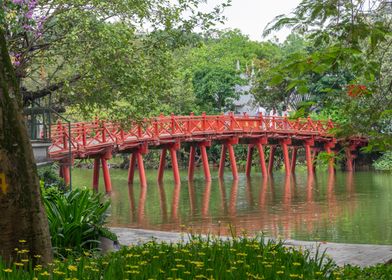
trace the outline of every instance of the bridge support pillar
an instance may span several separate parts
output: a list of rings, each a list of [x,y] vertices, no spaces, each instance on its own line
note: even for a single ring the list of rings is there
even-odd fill
[[[315,148],[313,148],[312,163],[313,161],[312,169],[313,167],[313,172],[316,172],[317,162],[317,158],[319,153],[320,153],[319,149]]]
[[[226,157],[227,148],[226,145],[222,145],[221,149],[221,153],[219,167],[218,176],[219,178],[223,178],[224,174],[225,163]]]
[[[112,189],[110,174],[108,165],[107,160],[107,158],[103,157],[102,156],[101,161],[102,165],[103,173],[105,188],[106,193],[111,193]]]
[[[69,163],[64,163],[61,165],[61,169],[62,177],[63,178],[66,185],[69,186],[70,184],[70,168]]]
[[[313,167],[313,160],[311,150],[312,146],[314,146],[314,140],[310,139],[304,141],[305,149],[305,154],[307,165],[308,176],[309,175],[313,175],[314,172]]]
[[[193,180],[194,175],[195,161],[196,147],[199,147],[201,153],[203,168],[205,179],[207,181],[211,181],[211,177],[209,165],[208,161],[208,157],[206,148],[211,146],[211,141],[205,141],[201,142],[198,142],[192,145],[190,149],[189,163],[188,168],[188,180]]]
[[[199,143],[199,145],[201,152],[203,167],[205,178],[206,181],[211,181],[211,176],[209,166],[208,157],[206,147],[210,147],[211,146],[211,142],[207,141],[209,142],[203,142]]]
[[[99,176],[100,162],[100,158],[94,158],[93,177],[93,182],[92,186],[94,191],[98,192],[99,180]]]
[[[265,159],[264,148],[262,143],[257,143],[256,146],[258,150],[259,154],[259,158],[261,169],[262,174],[265,179],[268,175]],[[265,144],[267,143],[266,141]],[[265,140],[267,140],[266,138]]]
[[[273,174],[274,158],[276,150],[276,146],[275,145],[271,145],[270,148],[269,160],[268,169],[268,174],[272,175]]]
[[[147,153],[148,152],[148,148],[147,144],[142,145],[131,152],[129,168],[128,173],[128,184],[130,185],[134,184],[133,183],[135,168],[135,163],[137,162],[139,174],[140,186],[143,187],[147,187],[147,182],[145,172],[143,159],[143,155]]]
[[[268,143],[268,139],[265,137],[263,137],[252,141],[251,142],[248,146],[248,150],[246,166],[246,173],[247,177],[250,177],[251,171],[252,161],[252,157],[255,146],[256,147],[258,151],[259,155],[259,159],[261,170],[263,177],[267,177],[268,175],[267,167],[266,166],[264,149],[263,145],[264,145]]]
[[[135,153],[131,153],[129,161],[128,176],[128,184],[133,184],[134,176],[136,161],[136,155]]]
[[[235,155],[233,144],[238,144],[238,138],[231,138],[226,140],[225,140],[222,146],[222,150],[221,155],[219,170],[219,178],[223,178],[224,171],[224,167],[226,154],[226,150],[228,151],[229,155],[230,162],[233,179],[238,179],[238,173]]]
[[[174,181],[176,185],[180,184],[181,179],[180,178],[179,168],[177,158],[177,151],[180,147],[180,143],[176,143],[172,145],[171,146],[169,150],[170,150],[171,159],[172,163],[172,167],[173,171]]]
[[[355,169],[355,161],[356,155],[352,153],[354,152],[356,147],[352,146],[348,146],[345,151],[346,157],[346,170],[350,172],[353,172]]]
[[[59,175],[64,181],[67,186],[71,185],[70,184],[71,179],[70,176],[70,170],[73,160],[70,163],[70,159],[67,158],[60,161]]]
[[[165,148],[163,148],[161,152],[160,161],[158,169],[158,182],[162,182],[163,180],[165,165],[166,161],[166,157],[167,149]]]
[[[196,148],[193,144],[190,148],[189,160],[188,169],[188,181],[193,181],[194,176],[195,162]]]
[[[335,146],[336,139],[335,141],[335,139],[332,141],[324,144],[324,146],[325,150],[330,157],[328,161],[328,173],[334,173],[335,169],[334,164],[334,152],[332,152],[332,150]]]
[[[250,177],[251,173],[252,162],[252,158],[254,149],[254,145],[253,144],[249,144],[248,147],[247,157],[246,166],[246,176],[249,177]]]
[[[295,174],[293,173],[295,173],[296,163],[297,155],[298,147],[293,147],[292,149],[291,164],[291,173]]]
[[[288,145],[291,145],[291,139],[288,138],[286,139],[281,140],[281,145],[283,152],[284,161],[285,169],[286,176],[290,176],[291,174],[290,160],[289,151]]]

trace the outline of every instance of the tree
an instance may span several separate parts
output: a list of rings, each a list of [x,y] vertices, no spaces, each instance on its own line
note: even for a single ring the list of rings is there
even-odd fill
[[[329,98],[330,103],[324,109],[329,110],[333,108],[337,109],[341,117],[340,135],[351,135],[357,133],[370,136],[371,142],[369,148],[384,150],[392,147],[392,140],[390,126],[392,115],[390,109],[392,105],[392,77],[391,73],[392,31],[391,2],[382,0],[372,1],[358,0],[354,1],[344,0],[303,0],[291,15],[277,17],[265,31],[265,35],[286,25],[292,27],[294,32],[300,33],[310,41],[313,50],[305,55],[295,55],[282,62],[278,67],[272,69],[274,80],[278,84],[286,82],[286,90],[302,88],[302,92],[308,92],[316,84],[325,86],[321,92]]]
[[[127,112],[129,114],[141,110],[133,108],[151,108],[159,99],[159,90],[167,88],[166,58],[170,56],[169,47],[165,45],[166,41],[141,30],[143,24],[149,25],[152,30],[164,29],[167,35],[174,29],[187,33],[197,25],[208,26],[218,19],[221,10],[218,6],[212,13],[201,13],[197,11],[200,0],[180,0],[176,5],[170,0],[103,1],[91,0],[82,1],[44,0],[14,0],[1,2],[0,19],[0,103],[0,205],[2,211],[0,225],[0,255],[7,260],[13,260],[22,243],[31,256],[40,255],[43,262],[49,262],[52,257],[47,221],[41,202],[39,182],[31,148],[24,123],[23,106],[37,99],[55,92],[60,93],[55,101],[69,103],[77,101],[84,104],[90,108],[118,105],[124,110],[124,102],[135,101]]]
[[[59,0],[13,0],[3,3],[4,12],[6,36],[15,69],[20,83],[25,104],[52,93],[56,92],[55,101],[64,105],[77,104],[82,111],[87,112],[93,111],[100,112],[103,106],[109,113],[118,115],[126,110],[128,115],[156,113],[151,108],[159,104],[163,96],[168,94],[171,87],[173,69],[171,51],[173,44],[169,44],[167,37],[171,37],[172,42],[178,42],[197,25],[203,28],[210,27],[215,21],[221,19],[220,14],[225,4],[216,8],[210,13],[198,12],[198,7],[203,1],[197,0],[175,1],[166,0],[132,1],[118,0],[114,1],[78,0],[67,1]],[[119,110],[110,110],[116,106]],[[165,31],[157,36],[160,30]]]
[[[235,89],[235,85],[243,85],[249,83],[252,65],[260,53],[262,48],[259,43],[250,41],[248,37],[242,34],[237,30],[230,30],[221,32],[211,33],[200,39],[200,44],[194,47],[183,49],[178,52],[177,61],[179,61],[182,78],[185,84],[190,84],[195,98],[196,104],[200,111],[205,111],[208,113],[218,113],[233,109],[233,103],[237,99],[239,94]]]
[[[17,253],[16,248],[28,249],[31,256],[40,255],[43,262],[49,262],[52,258],[51,245],[46,214],[41,200],[39,180],[37,174],[32,149],[29,141],[21,112],[21,96],[15,74],[10,59],[3,31],[0,27],[0,100],[1,104],[0,109],[0,179],[1,183],[0,202],[1,217],[0,222],[0,253],[3,259],[7,260],[16,259]]]

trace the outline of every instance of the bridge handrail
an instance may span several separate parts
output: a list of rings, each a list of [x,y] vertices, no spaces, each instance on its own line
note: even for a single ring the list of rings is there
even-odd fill
[[[68,133],[68,124],[65,125],[60,122],[52,126],[52,145],[50,149],[55,153],[60,153],[70,148],[66,145],[70,140],[72,152],[82,151],[92,147],[111,145],[120,145],[127,142],[154,141],[161,139],[180,137],[187,137],[203,135],[247,133],[247,134],[268,132],[294,134],[308,134],[324,136],[330,135],[328,131],[334,127],[333,121],[313,120],[309,118],[303,118],[292,120],[285,116],[250,116],[246,114],[239,115],[235,115],[231,113],[218,115],[207,115],[204,113],[201,115],[177,116],[173,115],[167,116],[162,115],[144,120],[140,122],[132,121],[125,129],[121,124],[98,119],[88,122],[82,122],[72,123],[70,127],[71,134]]]

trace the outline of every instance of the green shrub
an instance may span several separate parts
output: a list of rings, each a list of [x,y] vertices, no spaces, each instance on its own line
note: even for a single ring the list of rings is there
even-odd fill
[[[81,252],[85,250],[97,249],[100,243],[98,239],[101,236],[110,237],[104,225],[110,201],[104,198],[103,194],[95,193],[86,189],[74,189],[74,190],[63,193],[56,191],[51,192],[45,191],[43,195],[45,206],[49,222],[49,226],[54,253],[60,256],[66,256],[71,249],[75,252]]]
[[[373,163],[373,165],[376,170],[383,171],[392,171],[392,151],[387,151],[378,159]]]
[[[52,166],[47,166],[39,168],[38,171],[38,175],[41,182],[41,184],[45,189],[48,188],[56,188],[60,190],[65,191],[67,187],[64,181],[56,172],[57,168],[55,165],[50,165]]]

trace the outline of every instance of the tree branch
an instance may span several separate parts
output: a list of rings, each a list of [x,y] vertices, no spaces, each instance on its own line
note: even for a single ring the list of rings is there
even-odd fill
[[[26,91],[28,90],[21,88],[21,92],[23,99],[23,104],[26,105],[30,102],[36,99],[41,98],[50,94],[62,88],[67,83],[73,83],[80,79],[82,75],[76,75],[67,81],[63,81],[58,83],[52,84],[46,87],[36,91]]]

